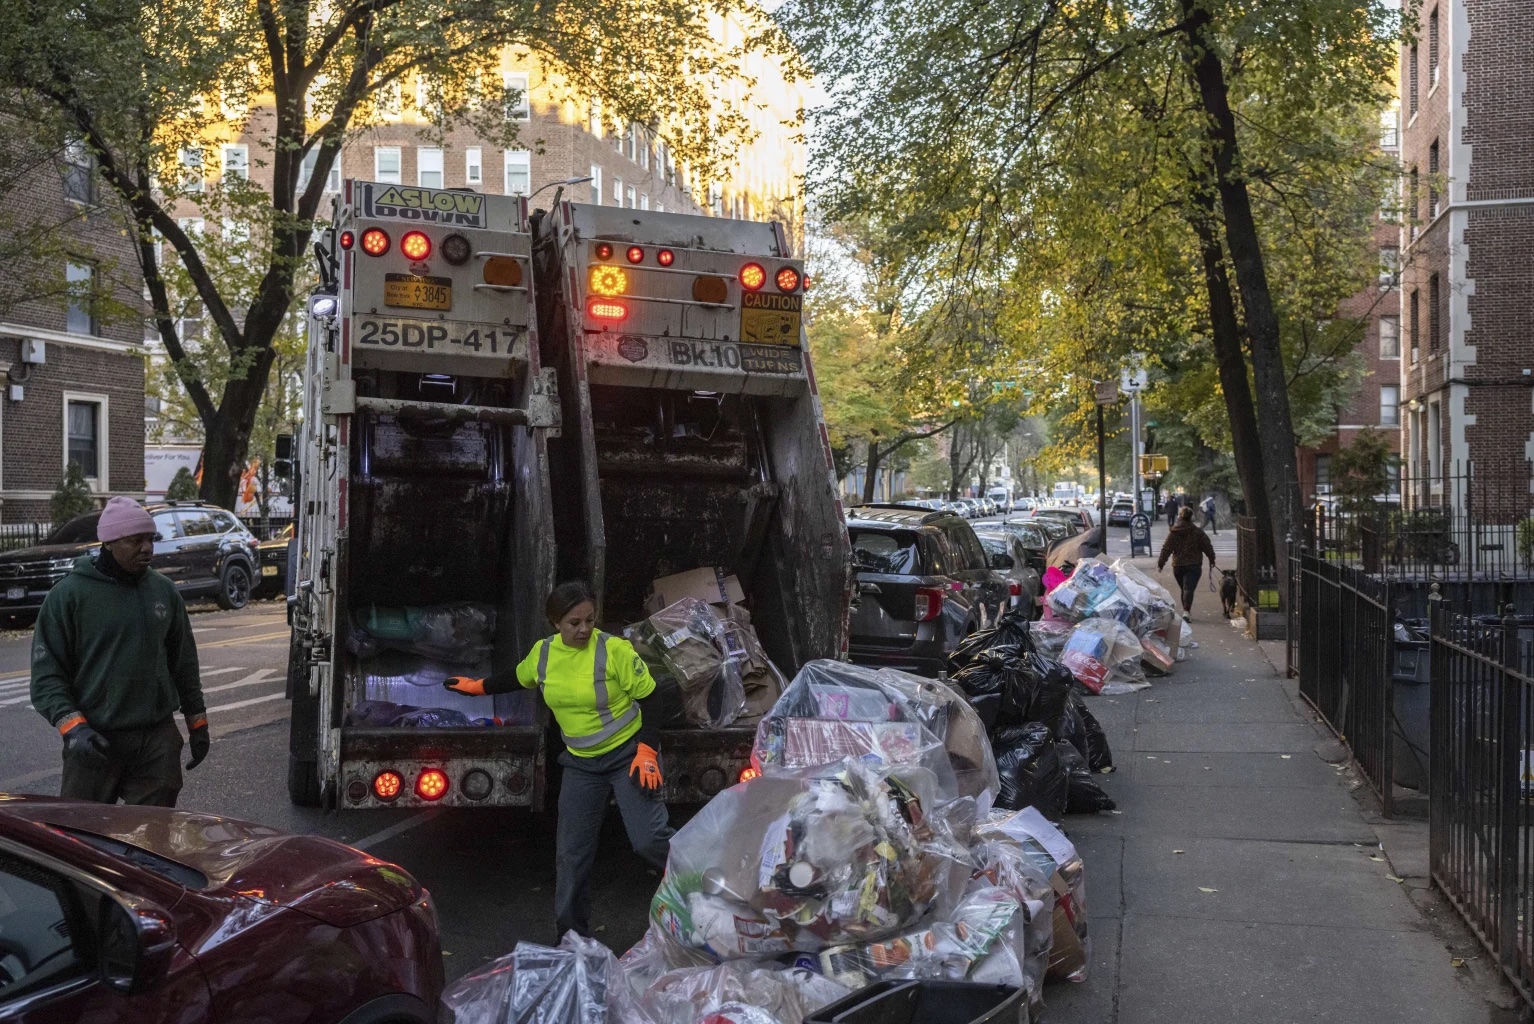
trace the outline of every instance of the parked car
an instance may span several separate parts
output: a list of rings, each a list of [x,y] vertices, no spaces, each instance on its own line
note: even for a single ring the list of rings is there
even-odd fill
[[[1133,501],[1127,498],[1115,500],[1109,512],[1108,520],[1109,526],[1128,526],[1135,511]]]
[[[1012,608],[1025,607],[1028,618],[1033,618],[1039,609],[1042,596],[1042,584],[1041,573],[1033,564],[1028,552],[1018,538],[1009,532],[992,528],[994,524],[983,524],[975,531],[982,546],[993,560],[993,564],[1002,564],[993,556],[1006,555],[1012,566],[1000,572],[1009,582]]]
[[[1010,514],[1014,507],[1014,500],[1005,489],[1001,488],[990,491],[988,497],[996,507],[996,514]]]
[[[258,540],[230,511],[198,501],[147,504],[146,509],[153,517],[158,530],[152,566],[172,581],[185,599],[212,597],[223,609],[239,609],[249,602],[256,573]],[[96,554],[100,546],[96,533],[100,512],[91,512],[64,523],[37,545],[0,554],[0,615],[35,614],[52,586],[69,574],[77,557]]]
[[[1037,526],[1048,533],[1053,540],[1045,555],[1046,565],[1059,567],[1072,566],[1085,559],[1095,557],[1102,553],[1100,530],[1095,527],[1084,529],[1079,525],[1079,521],[1047,516],[1037,516],[1022,521]]]
[[[107,805],[26,795],[8,795],[0,806],[0,1017],[18,1021],[233,1022],[323,1021],[332,1024],[424,1024],[436,1021],[444,975],[436,915],[428,892],[403,869],[319,836],[296,836],[234,819],[164,808]]]
[[[1047,565],[1047,553],[1056,541],[1069,537],[1069,530],[1060,524],[1050,524],[1058,529],[1058,536],[1046,530],[1044,522],[1024,519],[1008,519],[981,524],[977,528],[977,536],[989,532],[997,532],[1011,535],[1019,541],[1026,555],[1027,564],[1041,575]]]
[[[1092,529],[1095,525],[1095,518],[1088,509],[1079,507],[1070,508],[1056,506],[1036,508],[1031,515],[1035,517],[1049,517],[1059,519],[1068,523],[1079,529],[1086,530]]]
[[[1010,582],[998,573],[1012,569],[1011,558],[989,556],[970,525],[954,513],[918,510],[897,506],[868,506],[852,510],[848,525],[857,577],[856,595],[851,620],[850,655],[855,663],[893,667],[933,676],[947,667],[947,655],[964,637],[993,624],[1010,607]]]
[[[271,598],[285,595],[288,570],[290,543],[294,534],[293,526],[290,524],[269,539],[258,544],[258,577],[253,593],[254,598]]]

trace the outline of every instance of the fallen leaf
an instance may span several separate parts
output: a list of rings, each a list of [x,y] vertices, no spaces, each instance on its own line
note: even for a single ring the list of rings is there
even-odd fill
[[[1171,852],[1174,854],[1180,855],[1185,853],[1185,851],[1180,849],[1175,849]]]
[[[1402,883],[1406,880],[1401,877],[1390,874],[1387,874],[1387,879],[1397,883]]]
[[[1375,854],[1371,854],[1369,858],[1372,861],[1379,862],[1383,862],[1384,858],[1380,856]]]
[[[1205,887],[1199,886],[1199,891],[1207,894],[1212,893],[1217,893],[1219,890],[1212,888]]]
[[[1293,755],[1287,754],[1280,755],[1282,759],[1291,759]]]
[[[454,954],[451,951],[443,950],[442,953],[443,956],[450,956]]]
[[[1465,958],[1451,958],[1450,964],[1451,968],[1464,968],[1467,962]]]

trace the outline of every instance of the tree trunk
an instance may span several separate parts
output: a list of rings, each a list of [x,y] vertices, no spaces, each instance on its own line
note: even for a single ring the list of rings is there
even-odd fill
[[[884,458],[887,453],[880,450],[876,442],[870,439],[867,448],[867,455],[864,481],[863,486],[863,502],[867,504],[873,502],[876,485],[877,475]]]
[[[1293,428],[1278,323],[1267,281],[1264,260],[1246,186],[1238,171],[1239,146],[1222,63],[1214,44],[1210,13],[1195,0],[1180,0],[1188,43],[1183,54],[1196,84],[1207,119],[1206,129],[1224,216],[1226,243],[1233,263],[1249,338],[1260,428],[1259,437],[1276,558],[1287,560],[1291,526],[1300,504]]]
[[[275,353],[269,343],[259,350],[243,378],[230,380],[226,384],[220,405],[212,419],[204,419],[203,475],[199,493],[204,501],[235,511],[240,480],[247,461],[252,428],[259,409]]]

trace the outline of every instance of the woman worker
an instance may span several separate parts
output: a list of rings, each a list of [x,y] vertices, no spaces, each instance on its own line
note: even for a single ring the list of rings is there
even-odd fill
[[[558,633],[537,643],[512,674],[501,673],[484,680],[453,676],[443,681],[448,690],[476,696],[509,692],[517,687],[538,688],[554,716],[567,749],[558,758],[563,770],[558,807],[555,918],[560,936],[569,930],[588,936],[590,906],[588,886],[610,791],[616,798],[633,850],[656,867],[664,869],[672,831],[658,792],[663,782],[657,755],[658,738],[644,711],[657,686],[644,663],[627,640],[595,630],[595,597],[585,581],[571,581],[556,586],[546,601],[546,617]]]

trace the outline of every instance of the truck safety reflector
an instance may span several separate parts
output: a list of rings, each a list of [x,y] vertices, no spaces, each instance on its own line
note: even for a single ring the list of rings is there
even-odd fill
[[[749,291],[756,291],[762,288],[766,280],[766,273],[761,265],[754,263],[747,263],[741,269],[739,279],[742,287]]]
[[[588,302],[587,312],[590,317],[600,320],[619,321],[626,319],[628,312],[628,307],[623,303],[614,299],[594,298]]]
[[[615,296],[625,294],[628,288],[628,279],[626,271],[619,266],[607,265],[599,265],[590,267],[589,276],[589,286],[592,293],[601,296]]]
[[[710,275],[704,275],[694,279],[692,290],[694,300],[702,303],[719,304],[725,304],[728,298],[728,289],[727,282],[721,277]]]
[[[520,261],[516,258],[496,256],[487,258],[481,273],[485,284],[507,287],[516,287],[522,285],[523,273]]]
[[[412,261],[423,261],[431,255],[432,244],[430,239],[425,233],[418,231],[409,231],[402,236],[400,243],[400,252]]]
[[[390,239],[387,233],[379,228],[369,228],[363,232],[361,239],[361,246],[364,252],[372,256],[380,256],[386,253],[390,247]]]

